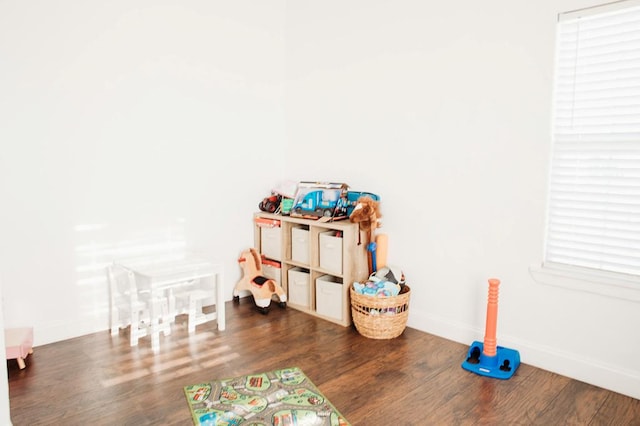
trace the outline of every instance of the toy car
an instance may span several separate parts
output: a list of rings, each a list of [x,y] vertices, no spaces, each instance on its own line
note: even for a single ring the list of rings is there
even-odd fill
[[[270,213],[274,213],[280,206],[282,200],[282,196],[277,194],[273,194],[270,196],[265,198],[260,202],[258,206],[260,210]]]

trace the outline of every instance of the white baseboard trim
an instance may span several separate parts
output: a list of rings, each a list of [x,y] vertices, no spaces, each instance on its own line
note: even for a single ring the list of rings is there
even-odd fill
[[[520,354],[522,363],[526,364],[615,392],[640,400],[640,371],[624,369],[613,365],[586,358],[578,354],[561,351],[532,342],[519,339],[512,336],[500,335],[499,345],[517,350]],[[481,341],[484,337],[484,330],[474,329],[467,325],[434,315],[428,314],[412,308],[409,314],[407,326],[450,340],[467,345],[476,340]],[[467,353],[461,353],[461,364],[464,357]]]
[[[102,331],[109,332],[108,322],[103,319],[89,319],[85,318],[81,322],[69,324],[60,322],[56,323],[34,324],[34,347],[49,344],[90,334]]]

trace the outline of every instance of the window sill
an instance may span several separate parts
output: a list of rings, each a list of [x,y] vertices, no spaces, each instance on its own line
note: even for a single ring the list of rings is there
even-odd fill
[[[529,271],[533,279],[539,283],[579,291],[591,293],[632,302],[640,302],[640,277],[629,275],[609,273],[555,264],[542,264],[529,266]]]

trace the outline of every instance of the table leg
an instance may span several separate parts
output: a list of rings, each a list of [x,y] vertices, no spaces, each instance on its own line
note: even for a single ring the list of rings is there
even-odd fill
[[[161,304],[160,298],[156,295],[152,295],[151,300],[150,319],[150,323],[149,332],[151,336],[151,348],[154,353],[159,351],[159,344],[160,322],[160,318],[162,313]]]
[[[222,270],[219,270],[216,275],[216,290],[217,294],[216,299],[216,304],[217,320],[218,330],[224,331],[226,327],[225,304],[224,294],[223,275]]]

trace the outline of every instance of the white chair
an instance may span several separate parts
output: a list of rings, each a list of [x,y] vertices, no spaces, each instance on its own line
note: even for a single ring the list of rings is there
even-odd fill
[[[212,299],[212,291],[206,289],[206,283],[201,279],[196,279],[186,282],[173,293],[175,310],[174,311],[175,315],[187,314],[187,325],[189,334],[193,334],[197,325],[200,325],[217,319],[217,305],[216,311],[208,313],[204,313],[204,302],[208,299]]]
[[[106,270],[110,294],[110,321],[111,335],[114,336],[118,334],[120,329],[130,327],[130,346],[136,346],[140,338],[148,335],[149,315],[149,305],[143,298],[139,297],[136,285],[135,278],[131,272],[119,266],[114,263],[108,266]]]

